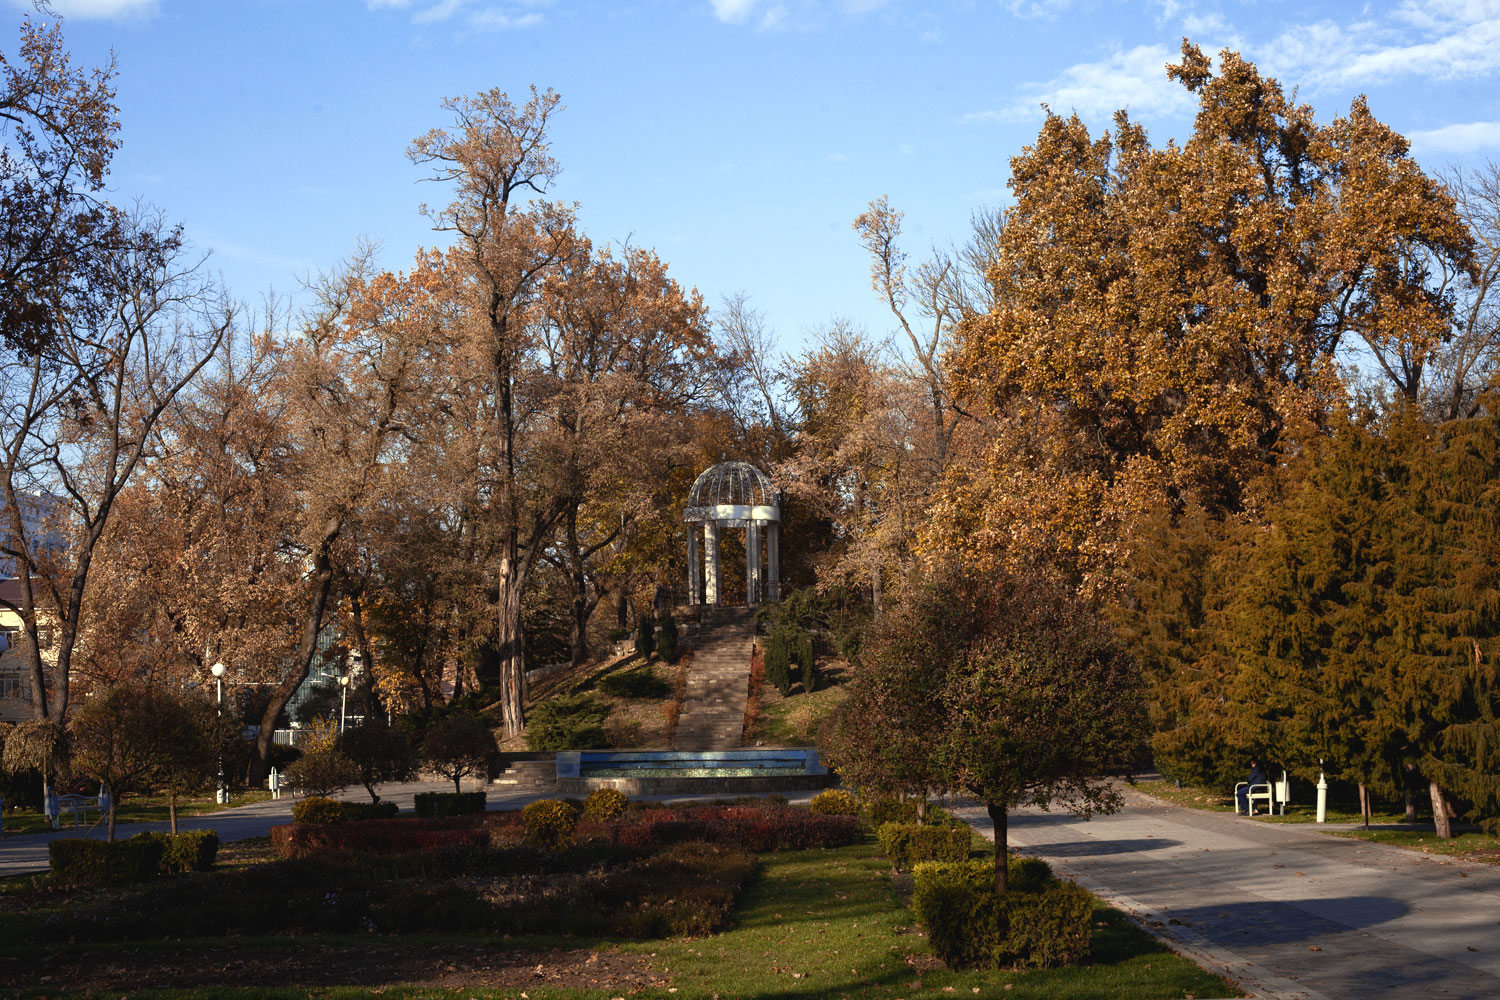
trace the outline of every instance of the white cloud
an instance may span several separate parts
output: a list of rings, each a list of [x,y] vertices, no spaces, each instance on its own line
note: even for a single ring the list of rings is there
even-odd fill
[[[1410,132],[1407,136],[1417,152],[1471,153],[1480,150],[1500,147],[1500,122],[1482,122],[1458,123],[1436,129]]]
[[[968,114],[964,121],[1022,121],[1042,117],[1042,103],[1056,113],[1066,115],[1075,112],[1084,117],[1106,117],[1123,106],[1137,116],[1159,114],[1184,114],[1192,112],[1193,100],[1180,85],[1167,79],[1165,68],[1168,63],[1177,61],[1175,54],[1164,45],[1150,45],[1119,51],[1105,60],[1076,64],[1049,81],[1023,85],[1020,94],[1000,108]]]
[[[136,17],[147,17],[157,12],[159,0],[51,0],[50,9],[61,18],[76,18],[81,20],[102,19],[112,19],[119,20]],[[30,10],[35,9],[31,0],[12,0],[13,6]]]
[[[1001,6],[1014,16],[1025,19],[1042,20],[1054,20],[1058,14],[1071,6],[1071,0],[1001,0]]]
[[[484,29],[521,29],[539,26],[546,22],[545,15],[537,12],[522,14],[512,14],[496,8],[487,8],[470,14],[468,21],[474,27]]]
[[[414,23],[421,24],[439,23],[448,20],[463,6],[466,0],[441,0],[439,2],[414,14],[412,19]]]
[[[711,0],[715,16],[721,21],[728,23],[744,23],[760,3],[760,0]]]
[[[851,159],[848,155],[835,152],[827,154],[826,159],[832,162],[847,162]]]

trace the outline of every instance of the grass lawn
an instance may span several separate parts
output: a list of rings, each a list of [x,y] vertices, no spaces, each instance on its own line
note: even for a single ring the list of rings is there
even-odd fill
[[[116,823],[168,822],[169,810],[165,796],[132,794],[124,797],[118,807]],[[179,799],[177,807],[179,818],[207,814],[227,808],[270,799],[270,792],[264,789],[234,790],[229,805],[219,805],[210,797]],[[52,831],[52,827],[41,812],[28,809],[5,809],[3,836]],[[63,822],[66,826],[71,824],[71,813],[64,813]]]
[[[1138,780],[1134,786],[1137,790],[1175,805],[1208,811],[1234,812],[1233,790],[1215,791],[1189,786],[1177,787],[1173,782],[1162,779]],[[1268,816],[1264,813],[1264,803],[1257,803],[1256,820],[1283,823],[1314,823],[1316,819],[1316,802],[1310,795],[1307,801],[1290,803],[1284,816],[1279,814]],[[1356,804],[1329,801],[1325,817],[1329,823],[1357,823],[1363,821]],[[1375,824],[1405,823],[1405,812],[1375,811],[1370,820]],[[1299,790],[1299,786],[1293,785],[1294,796]]]
[[[768,683],[762,693],[761,708],[752,737],[773,746],[807,746],[815,744],[822,725],[848,694],[842,684],[848,673],[847,664],[825,656],[819,662],[820,684],[811,694],[803,693],[799,685],[790,696],[783,696]]]
[[[1337,836],[1417,850],[1429,854],[1448,856],[1500,865],[1500,836],[1478,832],[1462,832],[1447,840],[1439,839],[1434,833],[1415,830],[1356,830],[1333,832]]]
[[[1112,909],[1097,907],[1093,956],[1077,968],[1020,972],[950,972],[931,957],[882,855],[869,842],[834,850],[789,851],[763,855],[759,875],[742,895],[729,930],[702,938],[616,943],[594,940],[478,937],[465,935],[348,937],[242,938],[63,947],[47,961],[88,973],[72,994],[60,994],[56,980],[18,994],[29,998],[95,995],[165,998],[351,998],[375,991],[392,998],[478,997],[577,1000],[627,996],[658,1000],[791,997],[800,1000],[875,997],[1131,998],[1135,999],[1237,996],[1234,986],[1173,954]],[[24,974],[27,956],[0,942],[0,965]],[[164,989],[134,989],[147,982],[181,985]],[[346,987],[330,970],[347,970]],[[233,987],[211,985],[227,980],[241,984]]]

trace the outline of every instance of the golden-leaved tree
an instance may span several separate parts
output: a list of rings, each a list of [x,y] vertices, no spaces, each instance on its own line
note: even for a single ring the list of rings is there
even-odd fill
[[[1216,69],[1198,48],[1184,41],[1181,60],[1166,72],[1199,98],[1195,129],[1184,143],[1152,147],[1143,129],[1120,111],[1112,131],[1092,137],[1082,121],[1050,113],[1035,142],[1011,161],[1016,204],[1007,212],[991,280],[992,310],[962,323],[951,366],[960,394],[989,402],[1001,424],[987,460],[950,479],[931,540],[991,555],[1015,552],[1053,557],[1084,582],[1101,583],[1120,555],[1127,527],[1144,512],[1193,500],[1212,513],[1254,507],[1251,480],[1269,464],[1288,426],[1320,417],[1343,389],[1337,359],[1356,346],[1378,353],[1396,390],[1411,397],[1449,329],[1451,305],[1431,279],[1441,264],[1464,267],[1470,240],[1447,192],[1410,158],[1406,140],[1373,117],[1362,98],[1327,125],[1233,52],[1222,52]]]

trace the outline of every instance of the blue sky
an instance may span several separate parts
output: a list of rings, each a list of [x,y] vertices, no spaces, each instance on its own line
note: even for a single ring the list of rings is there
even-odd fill
[[[1097,132],[1125,105],[1159,143],[1190,128],[1193,103],[1162,71],[1186,34],[1209,51],[1234,47],[1298,92],[1327,121],[1365,92],[1376,115],[1409,137],[1427,168],[1500,159],[1500,0],[1352,4],[1167,0],[1138,3],[1061,0],[53,0],[76,61],[91,65],[116,52],[124,142],[112,177],[116,200],[144,198],[183,222],[237,296],[254,305],[267,288],[294,292],[298,275],[335,265],[364,236],[381,242],[385,266],[403,268],[417,247],[441,242],[417,211],[420,202],[447,200],[403,155],[413,136],[445,122],[441,98],[496,86],[520,97],[532,83],[559,91],[567,109],[557,120],[552,149],[564,167],[553,195],[579,204],[582,226],[593,239],[655,247],[682,283],[698,287],[711,304],[742,290],[792,351],[812,329],[842,315],[883,336],[892,326],[868,285],[868,265],[849,225],[870,199],[883,194],[905,212],[909,250],[964,239],[972,212],[1005,199],[1009,158],[1036,134],[1044,101],[1060,112],[1077,111]],[[21,17],[30,0],[3,0]],[[14,30],[0,44],[14,52]]]

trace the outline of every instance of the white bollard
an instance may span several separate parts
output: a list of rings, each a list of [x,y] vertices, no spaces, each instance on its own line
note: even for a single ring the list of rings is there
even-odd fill
[[[268,787],[271,793],[272,800],[281,798],[281,783],[278,768],[272,767],[268,779]]]
[[[1326,822],[1327,783],[1324,774],[1320,771],[1320,777],[1316,786],[1317,792],[1316,822],[1321,824]]]

